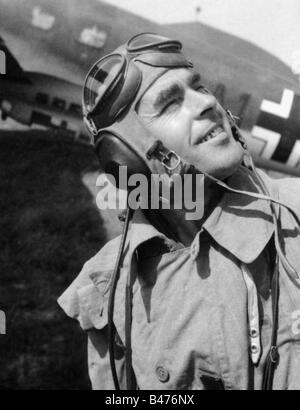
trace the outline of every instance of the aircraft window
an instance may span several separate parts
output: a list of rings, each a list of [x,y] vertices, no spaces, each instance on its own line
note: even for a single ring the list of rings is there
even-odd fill
[[[104,30],[100,30],[95,26],[93,27],[88,27],[84,29],[81,33],[79,38],[79,42],[86,45],[99,49],[99,48],[103,48],[106,42],[107,38],[107,34]]]
[[[36,27],[43,30],[47,31],[52,29],[55,23],[55,17],[43,11],[42,11],[40,7],[34,7],[32,11],[32,18],[31,22],[32,26]]]
[[[75,113],[81,115],[82,115],[82,110],[80,105],[73,103],[71,103],[69,109],[70,112]]]
[[[58,98],[54,98],[52,104],[52,106],[60,110],[65,110],[66,106],[66,101],[62,99]]]
[[[43,93],[37,93],[36,98],[36,102],[41,105],[47,105],[49,102],[49,96],[47,94]]]
[[[33,111],[32,116],[32,123],[37,124],[39,124],[45,126],[49,126],[51,123],[51,117],[48,115],[35,111]]]

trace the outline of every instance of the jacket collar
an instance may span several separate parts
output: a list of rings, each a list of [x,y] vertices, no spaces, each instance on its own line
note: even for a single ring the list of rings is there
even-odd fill
[[[220,202],[214,209],[203,225],[203,229],[222,247],[232,254],[243,263],[251,263],[259,256],[269,242],[274,231],[273,220],[269,202],[261,199],[252,198],[245,195],[237,194],[230,192],[225,192]],[[146,220],[141,211],[138,211],[133,218],[129,234],[130,242],[130,248],[135,249],[143,242],[157,236],[166,239],[166,237],[162,234]],[[252,192],[259,192],[257,185],[253,178],[251,173],[246,168],[240,167],[236,173],[226,183],[234,189]]]
[[[272,214],[269,202],[261,199],[252,198],[245,195],[237,194],[230,192],[225,192],[220,202],[213,211],[205,222],[203,227],[217,243],[231,253],[242,262],[247,263],[253,262],[260,254],[268,243],[274,231]],[[251,173],[245,168],[240,167],[239,170],[226,182],[230,187],[239,190],[259,193],[256,182],[254,181]]]
[[[203,225],[203,228],[195,239],[195,242],[204,230],[222,247],[232,254],[243,263],[251,263],[260,255],[269,241],[274,231],[272,216],[270,206],[268,202],[260,199],[251,198],[244,195],[225,192],[220,202],[215,208]],[[131,259],[134,252],[138,246],[155,237],[163,239],[167,244],[168,238],[153,226],[149,222],[143,214],[141,210],[137,210],[135,213],[131,222],[124,250],[126,254],[125,258],[123,262],[123,266],[127,266],[131,264]],[[113,269],[118,254],[118,250],[120,243],[120,236],[104,246],[99,254],[98,254],[88,262],[86,267],[90,272]],[[258,192],[257,186],[248,170],[241,168],[226,182],[230,187],[245,191]]]

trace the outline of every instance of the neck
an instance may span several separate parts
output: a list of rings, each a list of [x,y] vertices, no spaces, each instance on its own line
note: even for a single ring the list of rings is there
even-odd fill
[[[204,211],[203,216],[199,219],[189,220],[189,215],[191,214],[191,210],[181,209],[166,209],[168,210],[160,209],[160,214],[174,234],[174,237],[185,246],[189,246],[192,242],[195,236],[220,200],[223,194],[223,190],[213,182],[205,178],[204,187]]]

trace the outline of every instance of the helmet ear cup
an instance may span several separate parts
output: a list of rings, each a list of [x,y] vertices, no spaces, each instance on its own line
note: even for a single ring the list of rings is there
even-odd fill
[[[95,150],[101,166],[105,173],[112,175],[115,179],[117,187],[119,189],[119,166],[127,166],[127,173],[128,179],[131,175],[139,173],[144,175],[150,179],[151,174],[150,170],[146,164],[136,151],[135,151],[117,135],[110,132],[103,131],[95,145]]]
[[[116,134],[108,131],[102,131],[98,136],[98,138],[95,144],[95,151],[100,163],[101,168],[108,174],[112,175],[116,182],[116,187],[120,188],[119,179],[119,166],[127,166],[127,174],[128,178],[132,175],[138,173],[145,175],[150,182],[151,178],[151,173],[150,169],[138,153],[134,150]],[[174,240],[178,240],[174,235],[173,231],[168,224],[156,209],[152,210],[144,210],[149,221],[160,231]],[[149,199],[152,194],[148,191]],[[151,183],[147,185],[150,190]]]

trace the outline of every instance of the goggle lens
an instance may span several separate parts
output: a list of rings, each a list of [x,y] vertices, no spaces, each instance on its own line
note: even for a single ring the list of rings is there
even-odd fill
[[[106,93],[108,94],[112,90],[114,86],[118,81],[123,72],[123,68],[125,63],[125,60],[123,56],[117,54],[106,57],[97,62],[90,71],[87,77],[84,88],[84,104],[86,112],[89,113],[93,111],[97,105],[100,100],[102,100]]]
[[[94,65],[88,74],[84,85],[83,98],[83,112],[85,119],[90,126],[90,131],[94,134],[100,126],[106,126],[111,123],[119,113],[123,111],[126,106],[131,103],[137,91],[141,81],[142,74],[138,67],[130,60],[139,61],[154,67],[190,67],[184,56],[180,52],[182,46],[179,41],[173,40],[151,33],[142,33],[129,40],[125,47],[120,47],[120,51],[102,58]],[[109,98],[115,93],[113,99]]]

